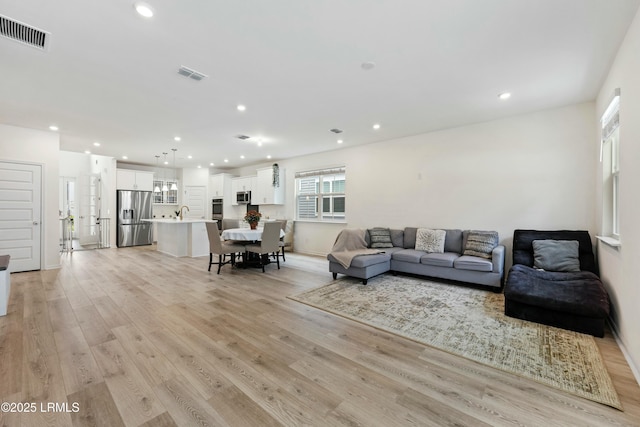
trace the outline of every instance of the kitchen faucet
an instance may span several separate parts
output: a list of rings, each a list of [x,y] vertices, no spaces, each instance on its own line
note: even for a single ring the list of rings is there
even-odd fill
[[[179,215],[181,222],[183,219],[183,208],[186,208],[188,213],[189,211],[189,207],[185,205],[184,205],[180,207],[180,215]]]

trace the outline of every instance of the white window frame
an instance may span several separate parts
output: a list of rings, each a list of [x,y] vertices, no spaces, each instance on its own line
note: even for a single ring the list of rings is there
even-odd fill
[[[620,161],[619,163],[620,137],[619,131],[620,123],[619,111],[620,103],[620,90],[616,89],[613,97],[607,108],[601,118],[601,145],[600,160],[602,164],[603,178],[603,233],[618,241],[620,240],[620,213],[619,209],[620,203],[619,191],[620,185]]]
[[[346,167],[335,167],[331,168],[297,172],[295,175],[296,192],[295,196],[296,218],[297,221],[325,222],[339,223],[346,222]],[[339,198],[344,199],[344,212],[339,211],[335,213],[335,200]],[[334,182],[344,181],[344,188],[339,191],[335,191]],[[329,211],[324,212],[324,203],[329,199]],[[329,191],[325,191],[325,183],[330,182]],[[342,179],[334,179],[337,177]]]

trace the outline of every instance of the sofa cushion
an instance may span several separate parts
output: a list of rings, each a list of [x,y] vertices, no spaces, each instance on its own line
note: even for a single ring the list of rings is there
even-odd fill
[[[421,259],[425,254],[425,251],[420,251],[413,249],[402,249],[404,250],[397,251],[392,254],[392,258],[395,260],[400,261],[410,262],[414,263],[419,264]]]
[[[404,232],[405,231],[401,230],[390,229],[391,240],[393,245],[393,247],[397,247],[402,248],[404,247]]]
[[[357,268],[364,268],[376,264],[390,261],[390,254],[381,253],[377,254],[359,255],[354,257],[350,265],[350,268],[354,267]],[[339,262],[331,253],[327,257],[329,261],[338,263]]]
[[[571,313],[583,316],[604,318],[609,315],[610,305],[607,293],[602,283],[594,273],[586,271],[572,272],[562,272],[540,271],[527,266],[515,264],[510,270],[504,292],[505,298],[525,304],[549,310]]]
[[[485,231],[471,230],[468,234],[464,248],[463,255],[475,256],[490,259],[494,248],[498,245],[499,240],[497,231]]]
[[[578,230],[561,230],[549,231],[531,230],[515,229],[513,239],[513,264],[522,264],[531,267],[534,265],[533,251],[532,244],[533,240],[542,240],[546,239],[561,240],[575,240],[579,242],[579,249],[580,271],[589,271],[598,274],[598,267],[596,263],[590,236],[588,231]]]
[[[463,252],[462,236],[463,236],[462,230],[458,229],[445,229],[446,234],[445,241],[444,252],[454,252],[460,254]]]
[[[380,250],[385,253],[391,255],[396,252],[405,250],[403,249],[405,248],[393,246],[395,247],[389,248],[381,248]]]
[[[443,230],[437,230],[422,228],[418,228],[416,235],[416,244],[415,249],[424,251],[428,253],[443,253],[444,249],[446,232]]]
[[[390,230],[387,228],[380,228],[376,227],[368,230],[371,243],[370,246],[372,248],[385,248],[394,247],[391,239]]]
[[[465,270],[479,271],[484,272],[491,272],[493,269],[493,263],[489,260],[485,258],[466,255],[464,255],[459,257],[454,260],[454,268]]]
[[[415,249],[417,228],[415,227],[406,227],[404,230],[404,246],[402,246],[406,249]]]
[[[576,240],[555,240],[549,239],[547,240],[534,240],[532,243],[534,254],[534,268],[550,271],[563,272],[575,272],[580,271],[579,250],[579,242]]]
[[[420,260],[421,264],[443,267],[448,267],[453,268],[455,260],[460,256],[458,253],[450,252],[446,252],[442,253],[431,253],[423,255]]]

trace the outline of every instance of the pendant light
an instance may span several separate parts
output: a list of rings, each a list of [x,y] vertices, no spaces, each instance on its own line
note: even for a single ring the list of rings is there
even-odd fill
[[[172,148],[174,161],[174,173],[178,174],[177,173],[176,164],[176,160],[175,158],[177,149],[176,148]],[[171,186],[171,190],[178,190],[175,178]]]
[[[154,193],[160,193],[161,189],[160,189],[159,185],[156,184],[154,188]],[[156,159],[157,167],[158,170],[159,168],[159,155],[155,155]],[[156,182],[157,184],[157,181]]]
[[[164,192],[168,191],[168,187],[166,183],[166,180],[163,180],[163,184],[162,191]],[[163,163],[167,164],[166,157],[167,153],[165,152],[163,152],[165,162]]]

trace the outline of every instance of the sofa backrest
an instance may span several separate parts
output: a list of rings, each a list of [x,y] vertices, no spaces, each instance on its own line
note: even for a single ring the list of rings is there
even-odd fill
[[[532,242],[535,240],[576,240],[579,244],[579,258],[581,270],[589,271],[598,274],[598,270],[589,233],[581,230],[562,230],[550,231],[530,230],[514,229],[513,250],[513,264],[520,264],[532,267],[534,263],[533,247]]]

